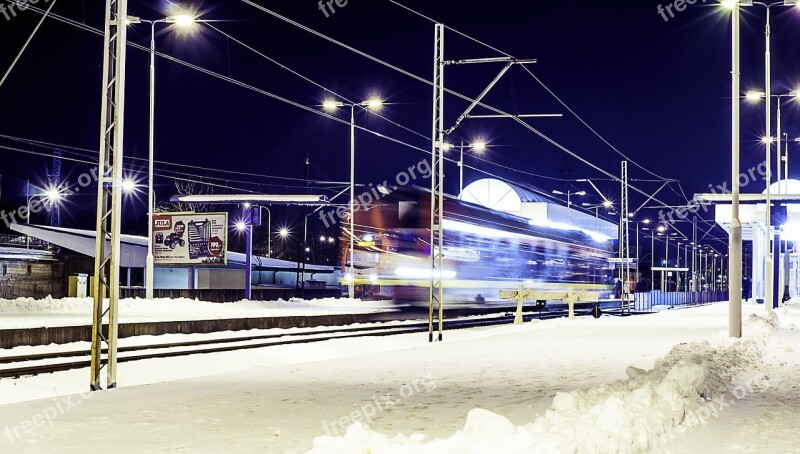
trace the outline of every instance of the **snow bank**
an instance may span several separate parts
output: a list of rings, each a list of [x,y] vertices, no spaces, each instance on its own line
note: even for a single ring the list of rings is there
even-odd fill
[[[211,310],[222,308],[229,310],[279,308],[328,307],[340,306],[344,303],[353,303],[358,301],[352,300],[330,298],[307,300],[293,298],[287,301],[281,299],[273,301],[252,301],[244,300],[233,303],[213,303],[185,298],[158,298],[150,300],[138,298],[120,300],[121,309],[137,310],[141,309],[172,310],[183,310],[189,308],[196,310],[206,309]],[[55,299],[48,297],[43,299],[19,298],[11,300],[5,299],[0,299],[0,313],[30,313],[53,312],[83,312],[92,310],[93,298],[69,298]]]
[[[711,401],[721,399],[735,391],[734,378],[760,364],[769,333],[778,322],[777,315],[751,316],[746,322],[748,336],[741,340],[720,336],[709,342],[684,343],[676,346],[649,371],[628,367],[628,379],[590,389],[557,394],[547,412],[529,424],[516,426],[503,416],[483,409],[474,409],[469,412],[464,428],[449,438],[426,441],[422,435],[388,437],[358,423],[349,427],[345,435],[340,437],[326,436],[317,437],[310,452],[314,454],[333,453],[475,453],[492,452],[515,453],[565,453],[636,452],[645,450],[689,427],[702,424],[697,415],[709,410]]]
[[[263,301],[250,301],[244,300],[233,303],[213,303],[184,298],[159,298],[151,300],[135,298],[120,300],[120,322],[127,323],[172,320],[212,320],[216,319],[328,314],[341,313],[353,314],[375,312],[390,309],[386,304],[364,303],[359,300],[327,298],[308,300],[293,298],[289,300]],[[84,324],[91,320],[93,302],[92,298],[72,298],[54,299],[49,297],[38,300],[30,298],[0,299],[0,328],[5,328],[66,326],[72,324]]]

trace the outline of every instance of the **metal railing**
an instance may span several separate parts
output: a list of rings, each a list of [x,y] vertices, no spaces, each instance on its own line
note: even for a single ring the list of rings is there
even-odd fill
[[[682,307],[687,306],[693,306],[718,302],[728,301],[728,292],[663,292],[656,290],[656,291],[637,293],[635,295],[635,311],[651,311],[654,306]]]

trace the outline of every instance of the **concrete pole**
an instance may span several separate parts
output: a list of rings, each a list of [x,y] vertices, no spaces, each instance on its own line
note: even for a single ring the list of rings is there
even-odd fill
[[[29,225],[30,223],[30,218],[31,214],[30,209],[30,182],[31,181],[27,180],[26,187],[26,204],[27,208],[26,217],[26,224]],[[26,249],[30,249],[30,236],[26,233]]]
[[[731,150],[732,160],[731,167],[732,203],[729,242],[729,337],[740,338],[742,334],[742,227],[739,215],[740,189],[739,182],[740,166],[739,161],[740,143],[740,6],[737,0],[732,7],[732,98],[732,145]]]
[[[153,242],[153,216],[155,199],[154,194],[154,115],[155,111],[154,107],[155,97],[155,41],[154,37],[156,21],[151,22],[150,68],[150,81],[149,94],[150,98],[149,109],[149,149],[148,172],[148,233],[146,263],[145,278],[145,298],[150,300],[154,298],[154,265]]]
[[[350,200],[349,204],[350,220],[350,259],[349,274],[350,278],[348,288],[349,298],[355,298],[354,247],[355,238],[354,225],[354,218],[355,214],[354,210],[355,188],[355,123],[354,116],[355,104],[351,104],[350,133],[350,191]]]
[[[772,140],[771,121],[771,62],[770,23],[771,17],[770,8],[767,6],[765,37],[766,41],[765,50],[765,86],[766,124],[765,129],[767,141],[765,139],[766,187],[766,225],[767,245],[765,265],[766,266],[765,281],[765,308],[768,313],[772,311],[774,295],[773,286],[774,275],[772,239],[773,239],[771,220],[772,207],[771,200],[771,184],[772,180],[771,165],[771,144]]]

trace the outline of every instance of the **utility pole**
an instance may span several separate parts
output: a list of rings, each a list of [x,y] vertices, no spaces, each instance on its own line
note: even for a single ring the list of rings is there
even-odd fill
[[[431,270],[429,296],[429,342],[433,342],[434,324],[434,306],[438,306],[438,339],[442,341],[443,321],[443,256],[444,230],[442,225],[444,216],[444,158],[443,154],[445,145],[444,134],[444,70],[445,66],[444,53],[444,34],[445,28],[444,24],[436,23],[435,28],[433,95],[432,156],[430,226],[430,256]]]
[[[655,236],[652,229],[651,230],[651,291],[654,291],[655,289],[654,272],[654,268],[656,264],[655,259],[655,254],[654,256],[655,251],[654,246],[654,238]]]
[[[100,374],[103,368],[107,367],[107,389],[116,388],[118,304],[119,298],[119,274],[122,180],[123,158],[125,72],[127,37],[127,0],[106,0],[102,97],[101,113],[96,232],[95,266],[93,288],[93,311],[90,390],[95,391],[102,389]],[[107,359],[104,364],[101,356],[103,344],[107,345]],[[106,294],[109,298],[108,308],[104,305]]]
[[[519,64],[536,63],[536,60],[519,60],[509,56],[488,58],[452,60],[444,60],[445,25],[438,22],[435,26],[434,49],[432,139],[432,158],[430,228],[430,272],[431,270],[429,293],[429,341],[433,342],[433,330],[434,306],[438,307],[438,339],[442,341],[443,321],[443,294],[444,234],[443,224],[444,218],[444,153],[446,146],[445,137],[453,133],[465,119],[481,117],[470,115],[512,66]],[[484,63],[505,63],[505,65],[489,84],[470,104],[449,129],[444,128],[444,70],[446,65],[467,65]],[[513,118],[519,121],[519,115],[491,115],[484,118]],[[463,162],[460,163],[463,171]]]
[[[621,274],[621,310],[623,314],[627,311],[629,316],[631,313],[631,305],[629,288],[630,280],[630,272],[629,227],[628,204],[628,174],[627,161],[622,161],[621,166],[621,190],[620,213],[620,233],[621,233],[619,246]]]

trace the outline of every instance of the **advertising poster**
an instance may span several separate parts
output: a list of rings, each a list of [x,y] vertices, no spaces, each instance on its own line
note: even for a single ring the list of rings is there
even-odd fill
[[[154,264],[159,265],[225,265],[227,261],[227,213],[161,213],[153,216],[153,242]]]

